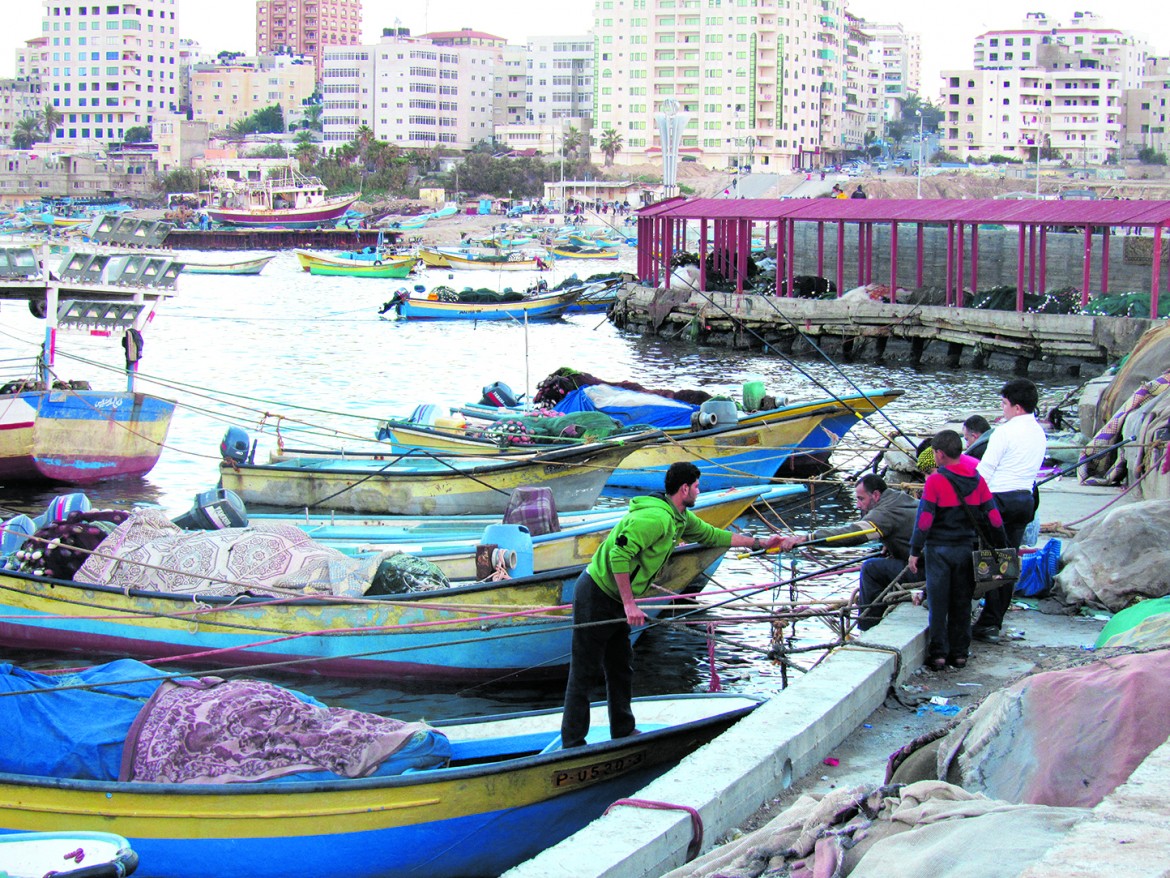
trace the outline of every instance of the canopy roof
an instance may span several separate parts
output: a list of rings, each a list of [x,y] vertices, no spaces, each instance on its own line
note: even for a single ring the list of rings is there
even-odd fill
[[[820,222],[869,222],[938,223],[942,222],[1101,226],[1147,226],[1170,225],[1170,201],[1085,200],[1054,200],[1046,201],[985,199],[838,199],[834,198],[790,199],[673,198],[642,208],[637,214],[642,218],[703,219],[771,221],[779,219]]]

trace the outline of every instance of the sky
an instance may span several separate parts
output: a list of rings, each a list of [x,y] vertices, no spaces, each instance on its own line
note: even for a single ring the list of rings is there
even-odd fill
[[[1170,54],[1170,4],[1119,0],[1093,7],[1087,0],[1037,0],[1022,6],[1015,0],[982,0],[928,7],[919,0],[846,0],[849,11],[870,21],[901,22],[907,29],[921,33],[923,49],[923,97],[934,99],[938,92],[938,70],[971,66],[973,38],[986,30],[1018,27],[1027,11],[1039,11],[1067,21],[1075,10],[1096,11],[1108,26],[1132,32],[1145,39],[1157,55]],[[363,0],[364,41],[374,43],[380,38],[382,28],[394,26],[396,19],[414,33],[470,27],[521,42],[531,36],[584,34],[592,24],[593,0],[571,0],[559,3],[543,0],[419,0],[410,4],[388,0]],[[250,53],[255,51],[254,0],[180,0],[183,34],[200,42],[205,51],[235,50]],[[0,37],[0,77],[12,75],[15,67],[14,52],[25,40],[40,34],[42,3],[37,0],[0,0],[7,23]]]

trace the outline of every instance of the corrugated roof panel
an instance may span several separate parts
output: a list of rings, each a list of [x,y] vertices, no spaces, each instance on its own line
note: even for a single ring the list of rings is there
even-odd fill
[[[1034,201],[987,199],[831,199],[747,199],[677,198],[650,206],[639,211],[640,217],[670,217],[678,219],[741,219],[766,222],[790,217],[799,221],[939,223],[952,222],[977,223],[1118,226],[1143,226],[1170,225],[1170,201]]]

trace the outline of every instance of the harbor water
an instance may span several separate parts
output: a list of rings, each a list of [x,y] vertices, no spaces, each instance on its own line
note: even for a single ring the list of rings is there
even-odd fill
[[[96,508],[157,504],[175,516],[189,508],[195,495],[216,485],[220,440],[228,426],[244,427],[258,442],[257,461],[277,447],[355,448],[372,439],[380,418],[407,416],[420,403],[446,407],[478,401],[482,388],[499,380],[530,396],[541,379],[564,365],[612,381],[632,380],[648,388],[691,388],[738,395],[744,386],[792,401],[867,388],[896,387],[906,392],[879,415],[854,429],[833,460],[845,475],[863,470],[893,429],[922,434],[975,412],[993,416],[999,411],[999,388],[1010,375],[952,370],[918,371],[896,364],[836,364],[823,360],[788,361],[777,354],[698,347],[684,340],[620,334],[600,313],[535,324],[408,321],[381,318],[378,310],[401,288],[419,284],[525,289],[536,274],[431,271],[406,281],[316,277],[302,271],[292,253],[280,253],[259,276],[182,275],[175,296],[161,304],[146,330],[136,388],[179,402],[165,448],[155,469],[145,477],[93,486],[85,490]],[[692,625],[665,624],[643,635],[636,650],[636,694],[705,691],[716,683],[726,690],[770,695],[782,687],[781,669],[767,655],[774,632],[765,616],[771,600],[810,600],[853,588],[855,572],[815,581],[798,593],[767,587],[790,574],[790,558],[728,558],[699,602],[717,606]],[[287,677],[278,679],[335,704],[401,717],[434,719],[557,705],[561,688],[520,686],[508,682],[439,691],[396,686],[393,680],[353,682]],[[64,330],[58,336],[56,374],[63,379],[87,379],[96,389],[125,387],[120,339]],[[43,322],[33,319],[24,303],[0,304],[0,353],[8,379],[25,376],[43,340]],[[805,500],[770,517],[771,525],[801,528],[847,521],[853,513],[851,486],[821,485],[814,501]],[[58,491],[0,486],[0,513],[39,512]],[[621,262],[558,262],[550,284],[575,271],[580,277],[631,266],[632,256]],[[825,623],[810,619],[785,632],[796,648],[831,639]],[[1056,403],[1076,382],[1042,384],[1042,408]],[[2,658],[37,665],[53,657],[11,653]],[[849,550],[826,556],[825,564],[849,559]],[[741,523],[757,530],[767,526],[754,518]]]

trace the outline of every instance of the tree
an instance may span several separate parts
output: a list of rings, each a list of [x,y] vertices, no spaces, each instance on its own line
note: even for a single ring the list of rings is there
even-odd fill
[[[57,130],[63,119],[61,112],[51,103],[46,103],[42,110],[46,140],[51,142]]]
[[[1137,155],[1139,162],[1143,164],[1158,165],[1167,165],[1167,156],[1152,147],[1147,146],[1139,149]]]
[[[309,169],[319,161],[321,157],[320,149],[311,142],[301,141],[296,146],[293,152],[298,161],[302,172],[308,173]]]
[[[319,131],[323,131],[323,125],[322,117],[323,113],[323,106],[319,99],[314,102],[306,102],[304,106],[304,115],[303,128]],[[310,101],[314,101],[311,97]]]
[[[582,134],[575,126],[570,126],[563,132],[561,152],[563,156],[576,155],[577,151],[582,143]]]
[[[599,147],[604,156],[604,167],[612,167],[614,158],[622,149],[623,145],[623,137],[620,132],[613,128],[608,128],[603,131]]]
[[[40,116],[25,116],[17,121],[12,137],[12,144],[15,149],[26,150],[30,149],[34,143],[42,137]]]
[[[136,126],[126,129],[123,138],[123,142],[128,143],[147,143],[151,142],[151,132],[149,126]]]
[[[910,92],[902,105],[901,120],[917,129],[918,125],[918,111],[922,112],[922,127],[924,132],[934,133],[944,117],[943,111],[928,101],[923,101],[916,93]]]

